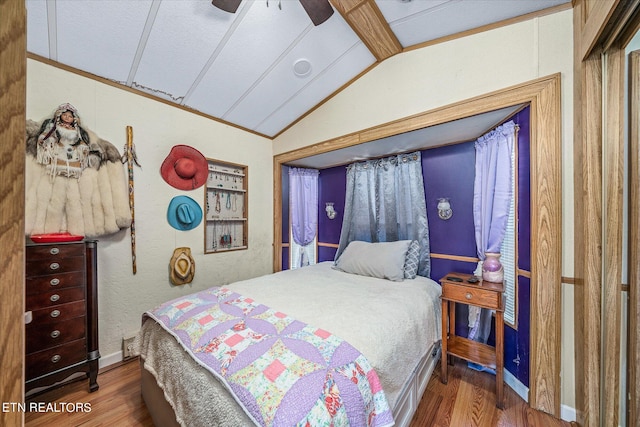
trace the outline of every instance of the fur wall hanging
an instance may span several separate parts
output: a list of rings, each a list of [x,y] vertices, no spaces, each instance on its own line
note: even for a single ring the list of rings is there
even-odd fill
[[[120,154],[116,147],[82,126],[77,110],[70,104],[61,104],[52,116],[40,123],[30,120],[26,122],[25,213],[25,235],[67,232],[76,235],[94,237],[111,234],[131,225],[127,185]]]

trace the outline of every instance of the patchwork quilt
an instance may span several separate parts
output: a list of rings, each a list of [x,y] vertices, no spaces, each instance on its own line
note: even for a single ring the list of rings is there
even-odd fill
[[[221,381],[252,420],[259,426],[366,426],[381,427],[390,426],[394,423],[392,414],[376,373],[364,356],[347,342],[327,331],[313,327],[226,288],[213,288],[167,302],[144,315],[154,319],[175,338],[192,357]]]

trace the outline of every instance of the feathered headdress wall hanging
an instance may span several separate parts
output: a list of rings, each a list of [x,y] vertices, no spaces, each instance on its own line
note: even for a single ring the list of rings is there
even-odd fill
[[[120,154],[114,146],[81,125],[80,115],[73,105],[65,103],[57,107],[52,116],[39,123],[32,120],[26,120],[26,167],[25,234],[30,235],[67,232],[79,236],[94,237],[111,234],[130,226],[131,220],[127,199],[127,189]]]

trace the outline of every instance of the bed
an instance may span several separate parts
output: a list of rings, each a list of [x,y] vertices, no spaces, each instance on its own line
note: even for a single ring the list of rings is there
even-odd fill
[[[395,281],[337,270],[332,262],[323,262],[315,265],[276,273],[215,288],[215,292],[233,292],[307,324],[320,328],[342,339],[360,351],[376,372],[396,426],[408,426],[439,356],[440,322],[440,286],[431,279],[419,276],[413,279]],[[142,395],[156,426],[241,426],[262,425],[261,421],[238,403],[238,398],[229,392],[230,386],[207,369],[168,331],[148,311],[143,317],[142,327],[136,339],[136,349],[140,356],[142,371]]]

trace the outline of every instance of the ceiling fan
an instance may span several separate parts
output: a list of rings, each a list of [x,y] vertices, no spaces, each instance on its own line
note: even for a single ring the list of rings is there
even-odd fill
[[[334,11],[328,0],[299,0],[308,15],[315,26],[317,26],[321,24],[331,17]],[[242,0],[212,0],[212,4],[216,7],[224,11],[231,13],[235,13],[237,10]]]

